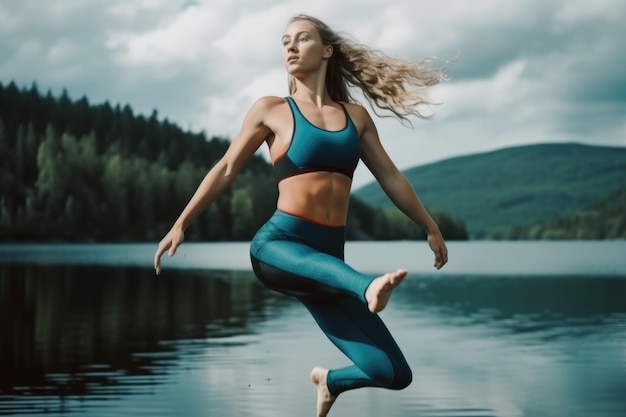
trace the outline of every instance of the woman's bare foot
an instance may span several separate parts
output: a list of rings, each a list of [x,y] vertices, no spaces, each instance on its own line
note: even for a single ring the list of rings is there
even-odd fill
[[[314,367],[311,372],[310,376],[312,381],[317,386],[317,417],[326,417],[337,397],[332,395],[329,391],[326,382],[328,370],[320,367]]]
[[[394,289],[400,284],[407,274],[407,271],[403,269],[399,269],[394,272],[390,272],[374,279],[370,284],[366,291],[365,296],[370,312],[377,313],[384,309],[388,301],[392,291]]]

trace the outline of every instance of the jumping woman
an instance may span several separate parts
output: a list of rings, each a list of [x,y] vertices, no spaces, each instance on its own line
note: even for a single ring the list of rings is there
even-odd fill
[[[428,243],[435,256],[434,266],[439,270],[447,261],[447,249],[438,227],[421,203],[410,184],[394,164],[382,146],[374,123],[366,109],[355,102],[349,91],[348,86],[359,88],[370,103],[406,122],[410,116],[425,118],[417,106],[432,104],[427,89],[444,78],[442,71],[429,68],[425,61],[411,62],[390,57],[340,36],[318,19],[303,14],[290,19],[282,37],[283,62],[289,75],[289,97],[262,97],[251,106],[238,133],[221,159],[207,174],[171,229],[160,242],[154,257],[156,273],[161,271],[160,257],[168,250],[171,257],[184,239],[184,231],[200,213],[227,189],[252,155],[266,142],[278,179],[277,210],[252,240],[250,251],[253,270],[260,281],[269,288],[296,298],[308,309],[324,333],[353,363],[341,369],[313,368],[310,376],[317,389],[317,417],[325,416],[341,392],[362,387],[406,388],[412,380],[412,374],[405,358],[377,313],[384,309],[392,292],[405,278],[407,271],[402,268],[377,277],[359,273],[344,262],[345,229],[353,174],[359,160],[363,161],[395,205],[426,232]]]

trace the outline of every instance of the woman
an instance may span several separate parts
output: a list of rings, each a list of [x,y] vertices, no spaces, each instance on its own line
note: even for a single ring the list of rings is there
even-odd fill
[[[330,340],[352,360],[353,366],[330,370],[315,366],[310,376],[317,389],[317,416],[326,416],[337,396],[344,391],[367,386],[403,389],[411,382],[411,372],[403,355],[377,313],[384,309],[393,289],[402,282],[407,273],[403,268],[375,278],[362,274],[343,263],[345,228],[353,173],[360,158],[367,166],[397,207],[426,231],[429,244],[435,255],[435,267],[439,270],[447,261],[447,249],[437,226],[418,199],[409,183],[393,163],[381,145],[375,126],[367,111],[351,99],[347,83],[360,87],[370,102],[405,121],[411,115],[423,117],[415,108],[421,104],[431,104],[425,89],[443,79],[443,72],[429,69],[422,62],[412,63],[391,58],[342,38],[320,21],[309,16],[301,15],[291,18],[282,38],[284,64],[290,77],[288,98],[263,97],[252,106],[245,118],[241,129],[222,158],[208,173],[174,225],[160,243],[154,257],[155,273],[160,274],[160,258],[167,250],[171,257],[184,239],[184,231],[197,216],[229,186],[248,160],[263,143],[267,143],[278,178],[279,195],[276,212],[257,233],[251,243],[251,261],[257,277],[268,287],[298,298],[307,308]]]

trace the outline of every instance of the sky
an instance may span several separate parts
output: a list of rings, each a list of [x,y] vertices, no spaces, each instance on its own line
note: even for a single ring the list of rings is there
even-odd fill
[[[311,14],[359,42],[406,59],[432,57],[448,64],[448,80],[432,89],[432,97],[441,104],[433,107],[434,118],[426,121],[415,119],[411,129],[391,118],[375,118],[384,147],[401,169],[465,155],[525,144],[569,142],[626,147],[626,24],[626,2],[622,0],[483,0],[479,2],[464,0],[345,0],[288,1],[274,0],[22,0],[18,1],[0,0],[0,82],[29,88],[35,81],[40,91],[60,95],[64,88],[73,100],[86,96],[91,103],[129,104],[137,114],[149,115],[156,109],[161,119],[166,118],[187,130],[231,138],[237,134],[247,110],[261,95],[287,96],[287,78],[281,58],[281,35],[290,16],[301,13]],[[374,179],[361,163],[354,177],[355,188]]]

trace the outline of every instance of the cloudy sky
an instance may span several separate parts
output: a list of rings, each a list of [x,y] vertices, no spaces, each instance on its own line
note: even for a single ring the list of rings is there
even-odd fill
[[[450,80],[432,90],[433,96],[444,104],[434,108],[437,117],[430,121],[416,121],[412,130],[389,118],[377,120],[384,146],[402,169],[455,156],[529,143],[572,142],[626,146],[626,3],[622,0],[483,0],[477,3],[466,0],[427,1],[417,0],[320,0],[312,1],[250,0],[30,0],[0,1],[0,82],[28,87],[35,81],[42,92],[50,90],[57,96],[65,87],[74,100],[86,95],[92,103],[130,104],[136,113],[150,114],[153,109],[185,129],[230,137],[236,135],[246,110],[260,95],[287,95],[286,78],[280,55],[280,38],[288,18],[297,13],[308,13],[320,18],[336,30],[346,32],[359,41],[409,59],[431,56],[455,61],[449,69]],[[360,165],[354,180],[356,187],[372,179],[368,172]]]

